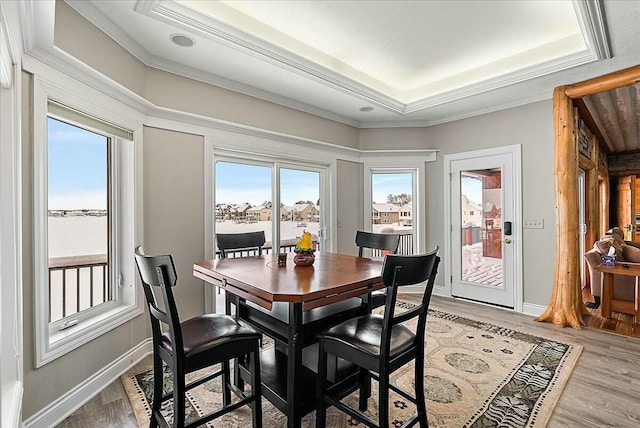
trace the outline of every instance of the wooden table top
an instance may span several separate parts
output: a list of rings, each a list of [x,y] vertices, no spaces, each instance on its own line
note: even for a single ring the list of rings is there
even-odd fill
[[[640,276],[640,264],[636,263],[619,262],[614,266],[604,266],[601,264],[594,268],[598,271],[605,273],[617,274],[631,276]]]
[[[272,302],[302,302],[305,310],[364,294],[383,287],[381,278],[382,260],[373,259],[333,253],[316,253],[315,263],[311,266],[296,266],[293,261],[294,253],[289,253],[286,266],[278,266],[277,254],[269,254],[260,256],[206,260],[195,263],[193,267],[193,275],[271,310]]]

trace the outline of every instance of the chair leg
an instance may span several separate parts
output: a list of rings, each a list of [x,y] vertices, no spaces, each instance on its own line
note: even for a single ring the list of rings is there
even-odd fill
[[[260,351],[257,347],[256,350],[250,355],[251,375],[251,387],[255,400],[252,404],[252,416],[253,428],[262,428],[262,424],[261,387],[260,364]]]
[[[424,356],[417,356],[415,363],[415,384],[414,382],[417,411],[417,415],[420,428],[428,428],[428,422],[424,390]]]
[[[223,406],[228,406],[231,402],[231,396],[230,385],[231,381],[230,376],[230,365],[228,360],[222,361],[222,372],[223,370],[222,379]]]
[[[326,407],[324,397],[326,385],[327,369],[327,355],[324,349],[323,341],[319,340],[318,372],[317,376],[316,409],[316,428],[326,428]]]
[[[160,357],[154,355],[153,360],[153,367],[154,387],[153,394],[152,411],[149,428],[156,428],[158,425],[155,414],[160,414],[161,403],[161,399],[163,395],[163,382],[164,378],[163,373],[163,363]]]
[[[379,387],[378,402],[379,428],[389,428],[389,374],[381,371],[379,374]]]
[[[359,396],[359,410],[363,412],[367,411],[368,405],[368,399],[371,393],[371,378],[369,375],[367,370],[360,368],[359,371],[359,385],[360,389]]]
[[[176,368],[173,372],[173,398],[174,412],[173,427],[175,428],[184,427],[185,423],[185,408],[186,404],[185,399],[185,375],[184,370]]]

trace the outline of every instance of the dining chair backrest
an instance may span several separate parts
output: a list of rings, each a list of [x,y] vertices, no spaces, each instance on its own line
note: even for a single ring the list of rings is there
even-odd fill
[[[382,270],[382,279],[387,291],[381,346],[381,356],[384,361],[385,354],[389,349],[392,329],[394,325],[402,324],[413,318],[418,318],[415,343],[421,345],[424,341],[424,333],[429,305],[440,259],[438,255],[439,247],[427,254],[411,255],[386,255]],[[404,286],[421,284],[427,282],[420,304],[408,310],[398,314],[395,313],[396,300],[399,287]]]
[[[150,427],[188,427],[203,426],[212,420],[245,405],[251,406],[253,427],[262,428],[260,375],[259,368],[259,334],[249,326],[227,315],[215,314],[206,314],[190,318],[181,323],[179,318],[173,291],[178,282],[172,255],[146,255],[141,245],[134,250],[135,260],[148,305],[152,329],[153,347],[153,397],[150,413]],[[185,401],[189,390],[210,381],[222,375],[222,407],[186,421]],[[249,373],[252,395],[239,393],[240,401],[231,402],[230,365],[229,361],[234,358],[242,358],[246,363],[245,371]],[[172,400],[172,411],[173,424],[169,424],[163,405],[167,400]],[[159,307],[154,291],[157,287],[161,289],[163,307]],[[201,369],[220,364],[221,369],[205,371]],[[172,385],[170,394],[166,394],[165,381]],[[165,376],[166,371],[171,371],[171,377]]]
[[[368,248],[376,250],[385,251],[391,254],[395,254],[398,249],[400,238],[399,234],[376,233],[361,231],[356,231],[355,244],[359,247],[358,257],[363,257],[363,248]]]
[[[161,255],[149,256],[144,254],[143,246],[138,246],[135,250],[135,259],[141,280],[150,315],[154,347],[159,347],[162,342],[162,324],[168,325],[172,345],[174,349],[182,349],[182,335],[180,325],[180,321],[172,288],[177,285],[177,276],[172,255]],[[162,295],[163,310],[158,304],[153,287],[159,287]]]
[[[264,231],[256,231],[258,232],[235,233],[230,234],[224,233],[216,233],[216,239],[217,245],[220,251],[220,258],[227,258],[230,252],[240,250],[257,252],[258,256],[262,254],[262,248],[266,241]]]

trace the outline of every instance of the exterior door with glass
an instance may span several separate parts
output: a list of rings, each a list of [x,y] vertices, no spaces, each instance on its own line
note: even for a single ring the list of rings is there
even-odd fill
[[[512,153],[498,153],[483,155],[471,154],[467,157],[450,160],[451,244],[451,296],[512,308],[515,304],[515,260],[514,243],[518,238],[514,221],[514,165]]]

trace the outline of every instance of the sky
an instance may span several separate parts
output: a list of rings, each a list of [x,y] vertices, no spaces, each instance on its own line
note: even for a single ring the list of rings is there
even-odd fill
[[[387,203],[387,198],[389,194],[400,194],[404,193],[412,195],[412,173],[374,173],[372,176],[372,203]]]
[[[271,201],[271,168],[264,166],[249,165],[226,162],[217,162],[215,172],[216,203],[227,203],[238,204],[247,202],[253,205],[258,205],[265,201]],[[319,172],[302,171],[282,168],[281,173],[281,202],[287,205],[292,205],[301,200],[309,200],[316,204],[319,198]]]
[[[482,192],[482,183],[480,179],[468,177],[469,176],[462,176],[461,189],[461,194],[466,195],[469,200],[477,205],[481,205],[483,201]]]
[[[246,202],[257,205],[265,201],[271,200],[271,168],[263,166],[248,165],[225,162],[217,162],[216,167],[216,203],[242,203]],[[300,200],[309,200],[315,203],[319,197],[319,173],[289,169],[281,169],[281,201],[286,205],[291,205]],[[386,203],[388,194],[412,193],[412,173],[377,173],[372,175],[372,200],[377,203]]]
[[[48,210],[97,209],[107,210],[107,138],[103,136],[65,123],[48,117],[47,125],[48,133],[48,187],[49,197]]]

